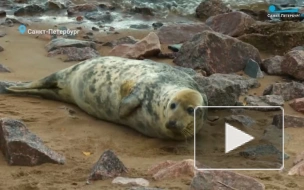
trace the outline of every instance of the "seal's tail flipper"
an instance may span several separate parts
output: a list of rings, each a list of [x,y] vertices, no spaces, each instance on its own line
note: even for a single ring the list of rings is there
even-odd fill
[[[0,94],[6,94],[10,92],[6,89],[8,89],[10,87],[18,85],[18,83],[16,82],[2,81],[0,81]]]
[[[31,95],[35,95],[50,99],[58,99],[58,95],[57,92],[62,88],[59,88],[57,84],[57,80],[55,74],[51,75],[37,81],[20,83],[16,83],[12,85],[5,85],[7,86],[3,89],[4,93],[16,94]],[[0,94],[1,92],[1,86],[0,88]]]

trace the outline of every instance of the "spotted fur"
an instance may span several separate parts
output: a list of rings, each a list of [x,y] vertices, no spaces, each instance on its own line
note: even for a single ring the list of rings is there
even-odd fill
[[[193,136],[193,114],[188,113],[189,107],[193,107],[207,105],[207,100],[205,95],[199,92],[197,83],[186,73],[169,65],[156,62],[149,60],[134,60],[116,57],[100,57],[81,62],[68,68],[59,71],[39,80],[8,87],[7,91],[11,93],[17,93],[34,95],[38,95],[47,98],[75,104],[89,114],[97,118],[108,121],[128,126],[148,136],[158,138],[182,140]],[[203,111],[198,117],[198,129],[200,129],[205,120],[205,114]],[[168,121],[176,121],[176,126],[169,128]],[[177,106],[172,110],[172,102]]]

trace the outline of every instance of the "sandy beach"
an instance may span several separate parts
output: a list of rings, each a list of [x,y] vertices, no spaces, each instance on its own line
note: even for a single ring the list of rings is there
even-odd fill
[[[47,164],[31,167],[8,166],[2,154],[0,158],[0,189],[23,190],[50,189],[48,190],[63,189],[127,189],[122,186],[115,186],[111,184],[112,179],[96,181],[86,186],[86,180],[93,165],[104,151],[108,149],[112,149],[129,169],[129,173],[122,175],[128,177],[142,177],[150,181],[150,187],[181,190],[188,189],[192,178],[186,176],[182,178],[160,181],[153,181],[152,177],[147,174],[147,170],[154,165],[169,160],[193,159],[193,152],[188,150],[193,146],[193,141],[182,142],[166,141],[147,137],[129,128],[98,120],[88,115],[75,106],[59,102],[33,97],[21,97],[10,95],[0,95],[0,118],[5,117],[20,119],[28,126],[29,130],[41,138],[48,147],[66,156],[66,164],[62,165]],[[0,39],[0,45],[5,49],[0,54],[0,63],[8,67],[13,72],[9,73],[0,73],[0,80],[11,81],[29,81],[39,79],[59,70],[68,67],[78,62],[65,62],[59,57],[48,57],[44,46],[48,43],[47,39],[36,38],[36,35],[21,35],[18,31],[18,24],[13,27],[2,28],[8,34]],[[287,172],[292,167],[292,163],[296,155],[303,151],[304,133],[304,128],[285,128],[285,152],[291,157],[285,161],[285,169],[281,171],[238,171],[255,178],[264,184],[268,190],[297,190],[304,189],[304,181],[302,176],[288,176]],[[98,41],[107,42],[125,36],[131,35],[139,40],[147,35],[149,31],[128,30],[119,32],[119,34],[99,34]],[[266,76],[260,80],[261,86],[255,89],[251,89],[248,94],[261,95],[266,86],[283,79],[277,76]],[[107,56],[111,48],[99,45],[98,50],[102,56]],[[304,115],[293,110],[287,103],[284,107],[286,113],[300,116]],[[60,109],[63,105],[76,111],[75,118],[70,117],[64,109]],[[55,26],[45,26],[31,23],[30,28],[52,28]],[[172,59],[151,59],[172,64]],[[161,49],[165,52],[169,52],[165,43]],[[90,152],[90,155],[86,155],[82,152]]]

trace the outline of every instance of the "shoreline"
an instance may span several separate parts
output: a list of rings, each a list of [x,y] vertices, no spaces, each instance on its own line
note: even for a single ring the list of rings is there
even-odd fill
[[[20,189],[24,188],[33,189],[42,189],[46,187],[56,189],[89,189],[93,188],[100,189],[127,189],[122,186],[116,186],[111,183],[112,179],[96,181],[89,185],[84,184],[93,165],[98,159],[104,150],[113,149],[126,166],[130,167],[130,173],[124,176],[131,177],[142,177],[149,180],[151,187],[182,190],[188,188],[192,178],[188,176],[162,181],[155,181],[147,173],[148,168],[156,164],[169,160],[193,159],[193,155],[187,148],[193,148],[192,142],[174,142],[148,138],[126,127],[95,119],[82,111],[76,106],[60,102],[32,97],[20,97],[9,95],[2,95],[0,99],[0,117],[9,117],[23,120],[31,131],[41,137],[47,146],[65,155],[68,162],[64,165],[44,164],[40,166],[30,167],[16,167],[8,166],[3,156],[0,156],[0,179],[3,183],[0,188],[9,189]],[[18,30],[19,23],[11,27],[0,26],[0,30],[4,30],[7,35],[1,38],[0,45],[5,49],[0,54],[0,63],[8,67],[12,73],[0,73],[0,81],[27,81],[36,80],[57,71],[73,65],[80,61],[63,62],[63,56],[47,57],[45,46],[50,40],[48,36],[40,35],[20,34]],[[290,176],[286,174],[293,165],[293,161],[297,154],[303,151],[302,147],[304,128],[286,128],[285,151],[290,157],[285,163],[285,169],[281,171],[236,171],[254,178],[265,185],[266,189],[299,189],[304,188],[304,182],[301,176]],[[142,39],[150,32],[155,30],[142,30],[128,29],[114,30],[119,33],[95,32],[89,27],[80,24],[70,23],[63,25],[68,28],[75,29],[80,26],[82,27],[76,39],[82,39],[87,32],[92,32],[94,36],[94,40],[98,41],[97,50],[101,56],[107,56],[112,48],[102,45],[102,43],[109,42],[127,36],[132,36],[137,39]],[[261,96],[267,85],[285,80],[283,76],[272,76],[265,74],[264,78],[258,79],[261,84],[258,88],[249,89],[248,94]],[[57,28],[62,25],[46,24],[33,22],[27,28],[39,30],[46,30],[50,28]],[[295,111],[289,106],[290,100],[284,103],[285,113],[303,117],[303,114]],[[77,119],[70,118],[66,112],[59,110],[61,106],[69,107],[76,111]],[[151,57],[152,60],[174,65],[173,60]],[[162,53],[169,53],[168,44],[161,44]],[[260,52],[262,59],[268,58],[274,55]],[[83,152],[91,152],[89,156],[84,155]],[[244,76],[244,72],[237,73]],[[244,96],[240,96],[241,103]]]

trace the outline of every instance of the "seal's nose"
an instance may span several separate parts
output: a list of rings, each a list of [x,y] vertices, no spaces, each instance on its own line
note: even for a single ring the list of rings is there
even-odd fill
[[[166,125],[167,129],[172,129],[170,130],[174,129],[173,130],[177,128],[177,122],[175,121],[170,120],[169,123],[168,121]]]

